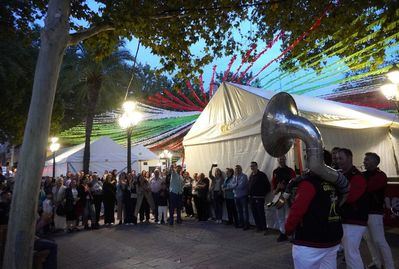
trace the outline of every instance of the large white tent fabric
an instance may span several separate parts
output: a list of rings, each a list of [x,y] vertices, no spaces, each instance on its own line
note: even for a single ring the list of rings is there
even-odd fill
[[[102,137],[90,143],[90,171],[101,173],[105,170],[109,170],[116,169],[120,172],[126,170],[127,158],[127,149],[117,143],[108,137]],[[67,172],[71,172],[75,173],[83,169],[83,162],[84,144],[80,144],[67,150],[56,156],[55,160],[56,166],[55,172],[56,176],[62,175],[66,175]],[[158,157],[148,149],[141,145],[136,145],[132,147],[132,169],[138,169],[139,165],[137,161],[157,159]],[[45,164],[43,172],[43,176],[52,176],[53,160],[49,159]]]
[[[241,164],[245,172],[249,173],[249,163],[256,160],[261,168],[270,178],[273,170],[277,165],[276,159],[266,153],[261,143],[260,130],[261,122],[266,105],[270,99],[276,92],[230,83],[223,83],[219,88],[184,139],[183,143],[185,151],[185,162],[190,173],[208,171],[212,163],[218,163],[220,168],[233,167],[237,164]],[[321,132],[326,149],[330,149],[335,146],[350,148],[353,152],[355,166],[361,166],[365,152],[376,152],[382,157],[380,166],[390,177],[398,175],[398,159],[399,123],[395,115],[374,109],[335,102],[318,98],[301,95],[293,95],[301,115],[307,118],[315,124]],[[288,154],[288,164],[293,166],[293,149]]]
[[[272,172],[277,166],[277,160],[266,153],[262,144],[260,133],[261,122],[265,108],[268,102],[276,92],[229,83],[222,83],[217,91],[183,140],[186,169],[192,173],[209,171],[212,163],[217,163],[220,168],[233,167],[238,163],[242,166],[245,173],[250,174],[249,165],[251,161],[256,161],[262,171],[264,171],[271,181]],[[300,113],[316,125],[320,129],[326,150],[336,146],[350,148],[354,155],[354,164],[360,168],[365,152],[377,152],[381,157],[380,168],[392,177],[398,177],[399,127],[399,123],[394,115],[374,109],[339,103],[314,97],[293,95]],[[277,228],[274,207],[266,209],[268,228]],[[294,167],[294,152],[292,148],[287,154],[287,162],[289,166]],[[271,200],[271,194],[267,199]]]

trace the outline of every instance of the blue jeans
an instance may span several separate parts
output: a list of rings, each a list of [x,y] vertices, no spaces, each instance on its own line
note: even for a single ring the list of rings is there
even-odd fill
[[[249,226],[249,220],[248,201],[248,197],[246,196],[241,197],[235,198],[236,205],[238,216],[239,221],[239,225],[242,227],[248,228]]]
[[[176,208],[177,218],[177,222],[179,223],[181,222],[181,218],[182,200],[182,194],[178,194],[171,192],[170,191],[169,197],[170,195],[169,206],[169,224],[171,224],[172,225],[174,221],[174,212]]]

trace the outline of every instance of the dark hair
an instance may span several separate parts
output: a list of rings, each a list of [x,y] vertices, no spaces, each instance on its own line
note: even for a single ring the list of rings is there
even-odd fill
[[[341,149],[338,147],[333,147],[331,150],[331,152],[338,151]]]
[[[380,158],[376,153],[372,152],[368,152],[364,154],[366,155],[365,156],[373,158],[377,163],[378,166],[380,162]]]
[[[339,150],[340,154],[341,152],[343,153],[348,157],[353,157],[353,154],[351,150],[346,148],[340,148]]]
[[[253,164],[257,166],[258,166],[257,162],[253,161],[250,163]]]
[[[327,150],[323,150],[324,160],[325,164],[329,166],[333,165],[332,164],[332,154]]]

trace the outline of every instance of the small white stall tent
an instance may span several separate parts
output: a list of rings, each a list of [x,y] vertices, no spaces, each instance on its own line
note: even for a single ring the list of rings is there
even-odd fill
[[[127,152],[125,148],[108,137],[102,137],[90,143],[90,171],[102,173],[106,170],[116,169],[119,171],[126,169],[127,157]],[[56,156],[55,160],[56,166],[56,176],[64,175],[68,172],[75,173],[83,169],[83,162],[84,144],[80,144]],[[53,159],[49,159],[45,164],[43,172],[43,176],[52,176]],[[136,160],[135,156],[132,153],[132,161]]]
[[[132,170],[136,170],[136,172],[140,172],[143,170],[149,171],[155,169],[153,168],[159,166],[159,157],[154,153],[150,150],[141,144],[139,144],[137,145],[132,146],[132,155],[135,159],[132,163]]]
[[[187,170],[191,173],[209,171],[212,163],[217,163],[220,168],[233,167],[237,164],[242,165],[244,173],[249,174],[250,170],[249,166],[251,161],[257,161],[260,168],[271,179],[273,169],[277,167],[276,159],[267,154],[261,142],[260,130],[261,122],[266,105],[275,92],[231,83],[222,83],[217,91],[183,140]],[[315,124],[319,128],[326,149],[330,149],[336,146],[350,148],[354,156],[354,164],[360,168],[365,152],[375,152],[381,156],[380,168],[390,177],[398,177],[399,129],[399,121],[395,115],[374,109],[335,102],[313,97],[301,95],[293,95],[301,115]],[[288,165],[293,167],[294,153],[292,148],[287,154]]]

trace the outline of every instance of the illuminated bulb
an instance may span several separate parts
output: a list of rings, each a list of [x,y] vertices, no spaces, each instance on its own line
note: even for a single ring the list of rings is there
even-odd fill
[[[389,100],[396,100],[398,96],[398,89],[397,85],[393,84],[386,84],[382,86],[381,85],[381,90],[385,97]]]

